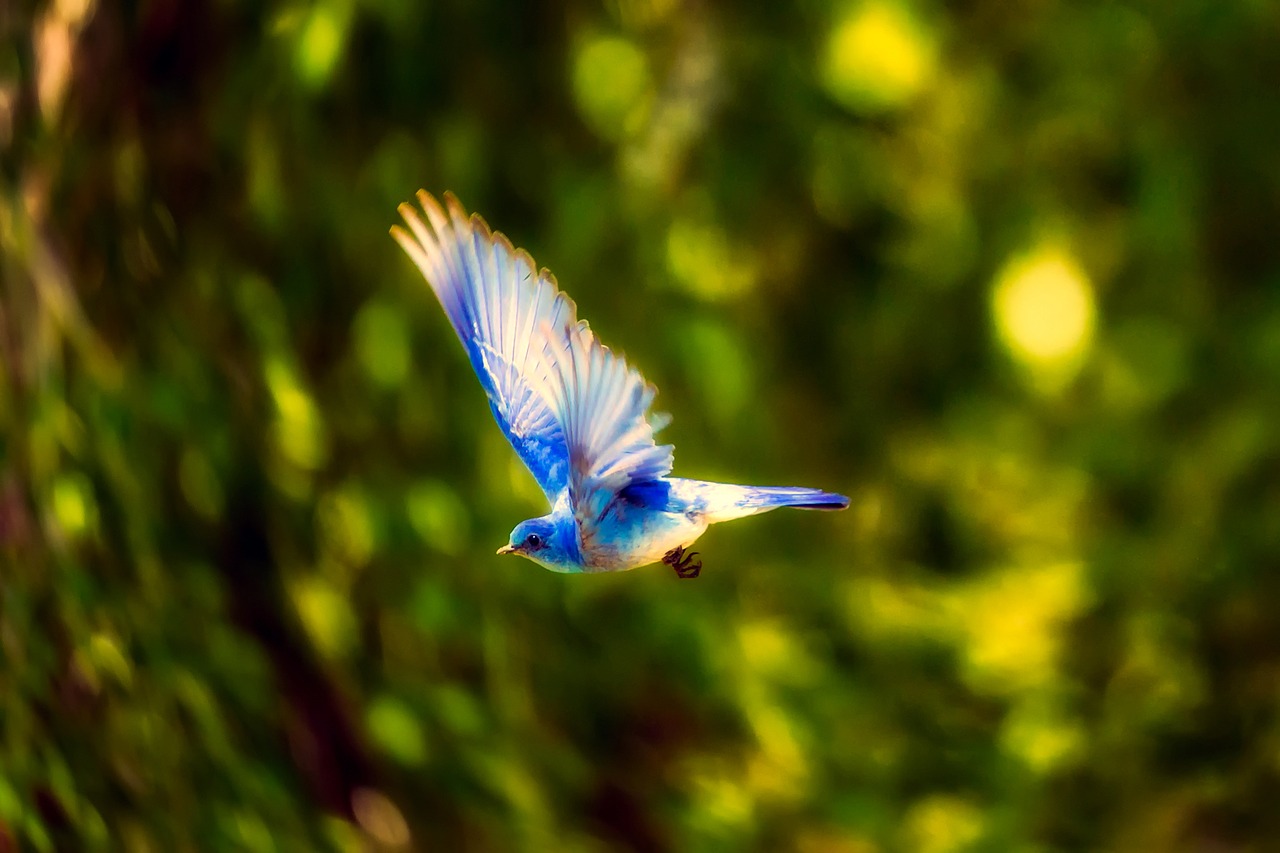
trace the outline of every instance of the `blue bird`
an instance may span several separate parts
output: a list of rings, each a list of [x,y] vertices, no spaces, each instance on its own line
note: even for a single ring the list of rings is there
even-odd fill
[[[538,270],[529,254],[489,228],[478,215],[468,216],[455,196],[446,192],[443,205],[421,189],[417,195],[426,219],[407,203],[398,208],[409,230],[396,225],[390,231],[427,280],[457,334],[486,393],[496,421],[547,496],[552,512],[518,524],[498,554],[519,554],[557,573],[589,573],[628,570],[662,560],[682,578],[697,576],[703,564],[687,549],[710,525],[782,507],[831,510],[847,508],[847,497],[811,488],[732,485],[671,477],[673,446],[656,444],[654,436],[671,418],[648,411],[657,391],[619,355],[600,343],[548,269]]]

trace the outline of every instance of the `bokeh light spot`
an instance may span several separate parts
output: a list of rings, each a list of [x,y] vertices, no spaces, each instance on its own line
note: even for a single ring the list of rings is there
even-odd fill
[[[1018,703],[1006,719],[1001,731],[1001,742],[1007,752],[1022,759],[1030,769],[1039,774],[1049,773],[1065,764],[1080,753],[1085,743],[1085,735],[1079,724],[1064,718],[1060,710],[1046,702],[1031,700]]]
[[[36,91],[40,107],[47,123],[52,126],[57,119],[68,87],[73,77],[72,69],[74,49],[77,38],[93,13],[96,4],[91,0],[63,0],[49,5],[37,18],[33,28],[36,65]]]
[[[420,765],[425,761],[427,753],[426,743],[421,726],[411,710],[401,701],[389,696],[381,696],[372,701],[366,714],[366,724],[371,736],[381,749],[402,764],[414,766]]]
[[[51,500],[54,517],[63,532],[72,537],[78,536],[91,529],[96,520],[96,504],[88,478],[78,473],[63,474],[53,484]]]
[[[648,113],[653,94],[651,77],[647,57],[637,45],[622,37],[604,36],[589,39],[578,51],[573,68],[573,91],[579,110],[587,124],[599,135],[612,140],[620,140],[634,133],[641,128]]]
[[[407,822],[398,808],[385,794],[370,788],[359,788],[352,795],[352,809],[358,823],[375,841],[388,847],[397,848],[406,846],[410,840],[410,834]]]
[[[347,487],[325,494],[321,499],[317,508],[317,519],[325,550],[337,558],[353,566],[361,566],[369,560],[376,543],[376,532],[368,501],[358,488]]]
[[[314,8],[299,31],[295,56],[295,66],[300,80],[309,87],[320,88],[329,80],[342,53],[346,17],[336,5],[320,3]]]
[[[96,672],[108,674],[119,684],[125,687],[132,686],[133,672],[132,667],[116,639],[105,632],[96,632],[91,639],[88,651],[88,657]]]
[[[902,107],[916,97],[931,81],[936,71],[936,49],[931,34],[899,4],[885,0],[870,0],[852,7],[834,26],[829,36],[822,64],[821,75],[826,88],[834,98],[851,111],[862,114],[884,112]]]
[[[908,811],[903,829],[907,842],[903,848],[927,853],[946,853],[969,849],[980,839],[983,829],[982,815],[978,808],[966,800],[951,795],[934,795],[919,801]]]
[[[292,598],[300,620],[316,648],[326,657],[333,658],[345,656],[354,646],[357,634],[356,618],[348,600],[331,585],[319,578],[310,578],[294,585],[292,589]]]
[[[1000,338],[1014,358],[1026,367],[1047,377],[1073,374],[1092,342],[1095,320],[1093,289],[1090,280],[1071,256],[1056,248],[1046,248],[1011,260],[997,277],[993,294],[994,319]]]
[[[322,465],[327,457],[328,447],[323,422],[310,396],[301,386],[292,369],[283,360],[271,359],[266,366],[266,379],[275,401],[278,415],[274,430],[277,446],[282,455],[300,468],[312,470]]]
[[[749,826],[755,815],[755,801],[744,785],[745,780],[740,773],[715,758],[702,758],[690,761],[690,771],[687,783],[693,798],[691,819],[701,824],[707,832],[724,833]]]
[[[707,300],[727,300],[738,296],[754,287],[758,276],[757,265],[745,250],[731,245],[725,232],[713,223],[687,218],[675,219],[668,232],[667,245],[668,267],[673,276],[689,293]]]

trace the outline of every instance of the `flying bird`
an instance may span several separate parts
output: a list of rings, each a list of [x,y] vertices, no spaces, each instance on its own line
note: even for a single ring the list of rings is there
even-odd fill
[[[406,202],[398,207],[408,229],[393,225],[390,231],[427,280],[464,347],[489,400],[493,417],[546,495],[552,509],[548,514],[519,523],[497,554],[518,554],[558,573],[590,573],[628,570],[662,560],[682,578],[698,577],[703,562],[688,548],[710,525],[783,507],[837,511],[848,506],[847,497],[811,488],[734,485],[671,477],[673,446],[656,444],[654,434],[669,422],[669,416],[649,412],[657,390],[595,336],[548,269],[539,270],[530,255],[490,228],[477,214],[468,215],[454,195],[446,192],[443,205],[422,189],[417,196],[426,218]]]

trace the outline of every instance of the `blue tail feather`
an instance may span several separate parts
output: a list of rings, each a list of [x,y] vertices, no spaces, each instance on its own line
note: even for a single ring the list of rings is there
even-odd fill
[[[783,507],[822,510],[840,510],[848,507],[849,499],[843,495],[805,487],[785,487],[751,486],[675,478],[664,481],[668,487],[666,511],[694,512],[703,515],[710,524],[753,515]]]
[[[745,487],[741,506],[745,509],[763,509],[781,507],[821,510],[839,510],[847,508],[850,500],[845,496],[816,489],[801,487]]]

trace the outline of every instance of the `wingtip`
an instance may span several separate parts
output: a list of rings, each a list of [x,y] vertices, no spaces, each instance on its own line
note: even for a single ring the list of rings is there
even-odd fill
[[[417,262],[418,256],[433,243],[433,232],[424,222],[416,209],[407,202],[402,202],[397,209],[408,231],[399,223],[392,224],[390,231],[391,235]]]
[[[447,191],[443,194],[444,200],[444,205],[451,219],[460,226],[465,226],[468,222],[468,216],[465,208],[455,194],[451,191]]]
[[[389,231],[390,236],[403,246],[415,245],[415,241],[411,234],[407,231],[399,224],[397,223],[390,226]]]
[[[473,232],[479,234],[485,239],[491,241],[496,242],[496,236],[500,236],[500,232],[493,231],[481,215],[477,213],[471,213],[467,220],[469,225]]]
[[[503,233],[499,231],[493,231],[490,238],[497,244],[507,256],[514,258],[519,259],[521,250],[517,250],[507,236]],[[530,258],[530,269],[533,265]]]
[[[447,223],[448,219],[438,199],[424,189],[419,189],[415,195],[424,213],[434,229],[439,230]],[[452,194],[446,192],[446,198]]]

